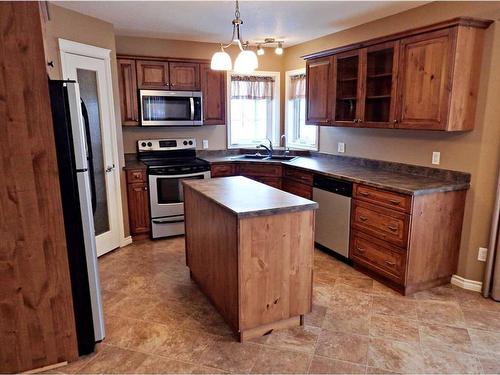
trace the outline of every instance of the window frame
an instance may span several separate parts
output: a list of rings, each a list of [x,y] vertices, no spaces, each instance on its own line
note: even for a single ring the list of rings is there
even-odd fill
[[[227,136],[226,140],[227,144],[227,149],[252,148],[257,149],[257,144],[245,144],[241,143],[233,144],[231,142],[231,75],[267,76],[272,76],[274,79],[274,87],[273,91],[274,95],[272,106],[273,114],[272,127],[271,131],[272,135],[271,140],[275,146],[279,145],[280,140],[281,122],[281,86],[280,79],[281,73],[277,71],[256,71],[244,74],[228,70],[226,79],[227,91],[226,89],[227,101]]]
[[[284,113],[285,120],[284,123],[284,132],[286,136],[286,143],[285,147],[288,147],[292,149],[308,150],[313,151],[319,151],[319,126],[314,126],[316,127],[316,141],[314,146],[305,145],[291,142],[292,137],[290,133],[289,124],[290,116],[288,108],[290,92],[291,88],[291,77],[295,75],[306,74],[306,67],[302,68],[291,70],[285,72],[285,90]],[[307,105],[307,101],[303,104]],[[315,125],[307,125],[309,126],[313,126]]]

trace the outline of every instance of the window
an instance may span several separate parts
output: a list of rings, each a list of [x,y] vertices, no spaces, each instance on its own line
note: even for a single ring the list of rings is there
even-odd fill
[[[290,71],[286,72],[286,95],[285,124],[286,138],[288,147],[313,150],[318,150],[318,130],[317,126],[305,124],[305,109],[306,105],[305,98],[305,86],[306,84],[305,69]]]
[[[254,72],[250,75],[245,75],[232,73],[229,77],[229,110],[228,143],[228,148],[247,147],[254,147],[266,141],[266,137],[272,140],[273,144],[277,145],[279,141],[279,72]]]

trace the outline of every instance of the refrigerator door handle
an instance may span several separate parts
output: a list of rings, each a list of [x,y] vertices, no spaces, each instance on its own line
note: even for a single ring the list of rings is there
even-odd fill
[[[85,133],[85,142],[87,150],[87,155],[89,175],[91,188],[91,193],[92,213],[95,215],[97,206],[96,197],[96,189],[94,167],[93,162],[92,141],[90,129],[90,125],[88,113],[85,103],[82,98],[80,98],[83,121]]]

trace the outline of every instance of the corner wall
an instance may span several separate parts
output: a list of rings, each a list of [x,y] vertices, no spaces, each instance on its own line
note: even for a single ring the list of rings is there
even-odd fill
[[[284,71],[305,67],[303,55],[405,30],[437,22],[459,16],[471,16],[496,20],[486,32],[474,131],[449,134],[429,131],[420,131],[369,129],[356,129],[320,127],[320,152],[336,154],[336,142],[346,142],[346,155],[430,166],[432,151],[441,151],[441,168],[463,171],[471,173],[472,182],[467,199],[458,270],[458,275],[468,279],[482,281],[484,263],[476,260],[479,246],[487,247],[500,155],[500,114],[498,110],[498,99],[500,95],[500,27],[500,2],[435,2],[414,9],[307,42],[285,49]]]

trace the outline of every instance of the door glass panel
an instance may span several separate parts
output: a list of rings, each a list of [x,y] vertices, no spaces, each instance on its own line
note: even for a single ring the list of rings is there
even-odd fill
[[[82,113],[84,118],[85,130],[87,138],[87,144],[89,163],[89,171],[91,183],[92,197],[92,204],[94,219],[95,234],[98,235],[106,232],[110,230],[108,211],[107,196],[104,165],[103,148],[101,134],[101,127],[99,103],[97,84],[97,73],[91,70],[77,69],[77,80],[79,84],[82,103]]]
[[[204,175],[198,175],[200,176],[195,176],[183,178],[157,178],[157,188],[158,202],[159,204],[182,203],[184,199],[183,198],[183,190],[182,181],[190,179],[204,179]]]
[[[337,121],[354,121],[356,114],[358,78],[358,69],[359,57],[356,55],[351,57],[339,58],[337,60],[337,89],[336,96],[335,119]]]
[[[365,121],[370,122],[389,122],[391,101],[393,58],[394,48],[380,50],[367,53],[367,79],[365,109]]]
[[[142,99],[142,108],[143,112],[142,117],[144,121],[159,121],[180,120],[178,121],[187,120],[191,120],[191,105],[188,97],[177,97],[155,96],[144,96]]]

